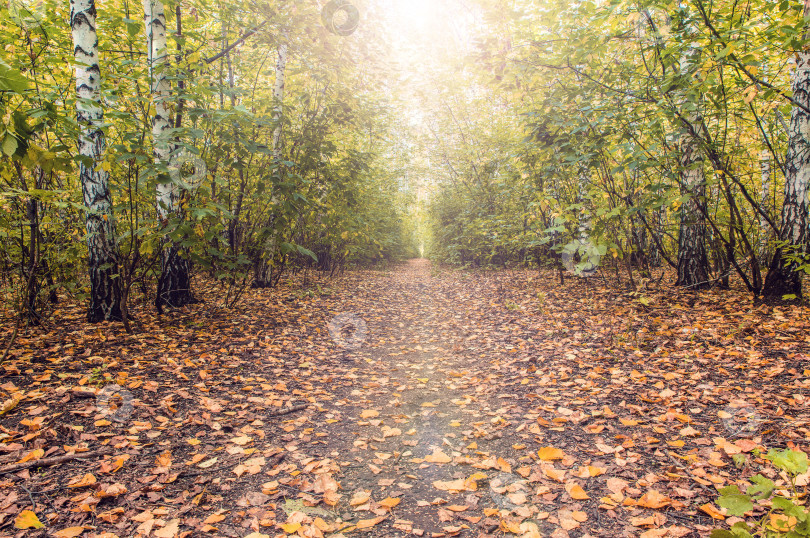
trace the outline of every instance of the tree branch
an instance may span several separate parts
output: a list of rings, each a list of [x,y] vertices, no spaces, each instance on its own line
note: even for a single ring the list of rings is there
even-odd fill
[[[223,50],[219,53],[211,57],[204,60],[205,62],[209,64],[221,58],[227,54],[232,50],[240,45],[259,31],[263,27],[268,23],[265,21],[260,24],[244,33],[241,37],[228,47]]]

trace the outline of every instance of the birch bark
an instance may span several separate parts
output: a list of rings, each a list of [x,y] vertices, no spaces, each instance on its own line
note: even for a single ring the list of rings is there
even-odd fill
[[[172,127],[170,106],[171,88],[166,72],[167,64],[167,55],[166,20],[164,6],[160,0],[143,0],[152,98],[154,105],[154,114],[152,120],[153,151],[156,165],[165,167],[169,164],[173,149],[168,130]],[[156,306],[160,313],[164,306],[180,307],[195,301],[190,290],[190,265],[187,259],[183,257],[180,247],[167,239],[161,251],[161,272],[158,282]],[[158,218],[162,226],[166,226],[170,217],[179,211],[180,191],[179,187],[171,181],[159,181],[156,188],[156,202]]]
[[[80,178],[86,212],[86,223],[91,291],[91,299],[87,316],[89,322],[96,322],[122,319],[121,306],[121,291],[118,276],[117,248],[108,173],[101,161],[106,147],[102,129],[103,117],[100,95],[100,68],[99,63],[95,0],[70,0],[70,20],[74,49],[77,102],[77,120],[81,130],[78,141],[79,154],[87,159],[80,164]]]
[[[709,287],[709,267],[706,249],[706,236],[707,228],[705,218],[706,205],[705,190],[704,157],[700,147],[698,138],[702,133],[703,121],[697,110],[697,103],[690,103],[687,94],[688,87],[682,87],[681,106],[684,127],[680,142],[681,193],[688,197],[681,207],[680,216],[676,285],[696,289]],[[681,56],[680,69],[686,80],[691,80],[696,68],[698,50],[691,48]]]
[[[806,252],[806,244],[808,236],[808,201],[807,192],[810,181],[810,113],[795,104],[792,109],[789,131],[789,141],[784,165],[785,171],[784,201],[782,209],[780,239],[790,245],[800,253]],[[762,293],[765,298],[781,299],[784,295],[793,295],[799,300],[802,296],[801,274],[797,271],[797,263],[786,260],[785,248],[778,248],[771,262]],[[806,107],[810,105],[810,51],[807,47],[795,53],[795,68],[792,74],[793,99]],[[804,0],[804,17],[810,16],[810,0]],[[805,42],[809,34],[805,31]]]

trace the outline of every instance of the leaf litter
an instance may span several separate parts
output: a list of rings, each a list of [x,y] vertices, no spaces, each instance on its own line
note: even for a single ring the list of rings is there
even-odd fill
[[[589,279],[559,286],[552,275],[527,271],[469,272],[437,271],[421,260],[389,271],[359,271],[325,282],[326,292],[302,295],[297,281],[272,290],[257,290],[236,310],[215,309],[213,299],[164,318],[143,318],[144,332],[129,336],[114,325],[88,327],[81,322],[81,306],[64,307],[62,324],[22,335],[3,366],[0,401],[0,533],[11,536],[161,537],[208,536],[529,536],[697,536],[729,521],[716,503],[717,489],[751,476],[761,462],[757,450],[786,446],[808,450],[807,309],[755,305],[741,292],[648,291],[645,302]],[[363,319],[363,341],[339,346],[326,327],[338,316]]]

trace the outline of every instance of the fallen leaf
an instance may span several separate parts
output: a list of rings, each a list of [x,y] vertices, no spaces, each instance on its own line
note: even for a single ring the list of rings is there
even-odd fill
[[[564,457],[564,453],[562,450],[552,447],[548,446],[540,449],[537,454],[540,459],[544,461],[550,461],[559,460]]]
[[[46,527],[40,521],[34,512],[30,510],[24,510],[14,519],[14,526],[18,529],[27,529],[32,528],[36,529]]]

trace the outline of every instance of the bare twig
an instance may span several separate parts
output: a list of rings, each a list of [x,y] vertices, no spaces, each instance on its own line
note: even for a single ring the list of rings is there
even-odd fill
[[[109,447],[95,451],[77,453],[23,462],[0,467],[0,474],[5,474],[14,472],[25,469],[36,467],[46,467],[68,462],[77,459],[89,458],[111,454],[113,452]]]
[[[294,413],[308,408],[310,406],[307,404],[302,404],[304,405],[299,405],[291,407],[292,408],[285,409],[268,414],[269,417],[275,417],[282,416]]]
[[[13,345],[18,334],[21,322],[20,316],[19,318],[18,316],[14,331],[13,332],[0,361],[0,363],[5,361]]]

